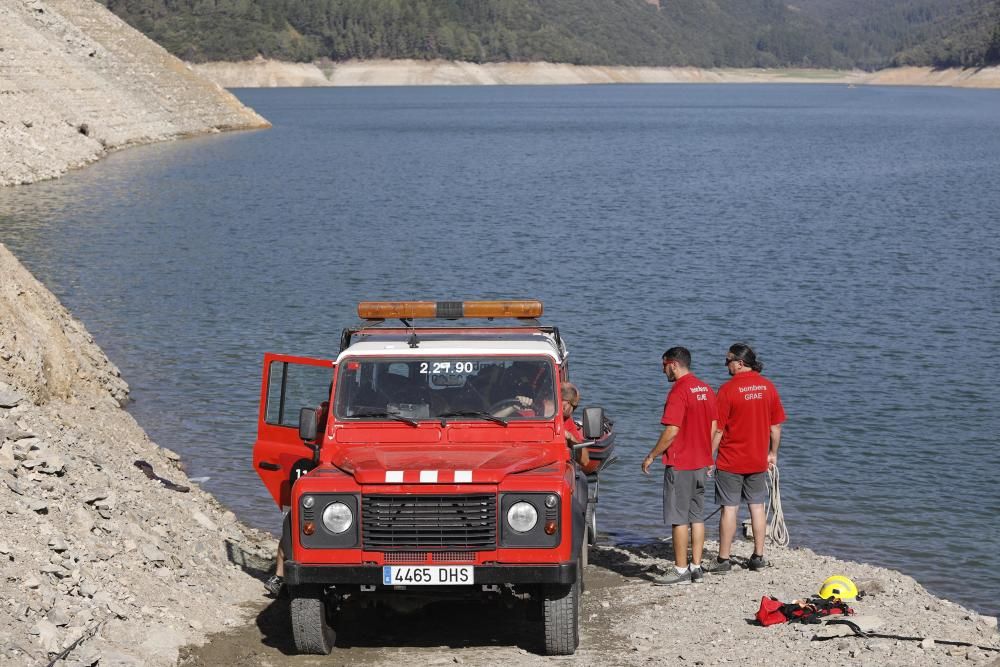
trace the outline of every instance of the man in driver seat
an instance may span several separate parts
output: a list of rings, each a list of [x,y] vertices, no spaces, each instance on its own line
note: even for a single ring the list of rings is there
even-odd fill
[[[515,415],[523,417],[552,417],[555,413],[555,404],[551,384],[548,379],[547,369],[537,369],[534,365],[521,362],[514,362],[501,379],[500,401],[493,404],[499,408],[492,413],[498,417],[507,417]]]

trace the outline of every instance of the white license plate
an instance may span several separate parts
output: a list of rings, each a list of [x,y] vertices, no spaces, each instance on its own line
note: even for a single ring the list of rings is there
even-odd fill
[[[474,583],[473,566],[383,566],[383,584],[411,586],[416,585],[470,585]]]

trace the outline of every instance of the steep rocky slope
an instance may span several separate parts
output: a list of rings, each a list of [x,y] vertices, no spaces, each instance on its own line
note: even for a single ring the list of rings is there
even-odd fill
[[[241,604],[264,595],[260,580],[274,547],[270,537],[242,526],[232,514],[186,478],[176,455],[155,445],[120,404],[127,400],[127,385],[87,332],[0,243],[0,531],[0,665],[43,665],[67,648],[66,665],[170,665],[176,662],[180,645],[201,642],[206,633],[243,623],[248,612]]]
[[[226,91],[201,76],[93,0],[4,0],[0,5],[0,185],[26,183],[57,176],[71,168],[85,164],[116,148],[205,132],[268,127],[268,123]]]

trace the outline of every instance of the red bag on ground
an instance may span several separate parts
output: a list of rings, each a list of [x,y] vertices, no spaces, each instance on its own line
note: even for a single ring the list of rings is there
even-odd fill
[[[782,611],[785,604],[770,596],[762,596],[760,606],[755,616],[756,620],[764,627],[785,622],[789,620]]]

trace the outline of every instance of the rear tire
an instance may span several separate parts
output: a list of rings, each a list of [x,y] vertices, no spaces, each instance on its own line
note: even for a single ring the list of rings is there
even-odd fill
[[[336,638],[336,631],[329,621],[328,612],[329,604],[321,587],[297,587],[289,589],[290,601],[290,612],[294,642],[297,652],[307,654],[327,655],[332,651]]]
[[[542,603],[544,630],[544,654],[549,655],[572,655],[577,649],[579,642],[580,574],[572,585],[553,584],[544,586],[542,590]]]

